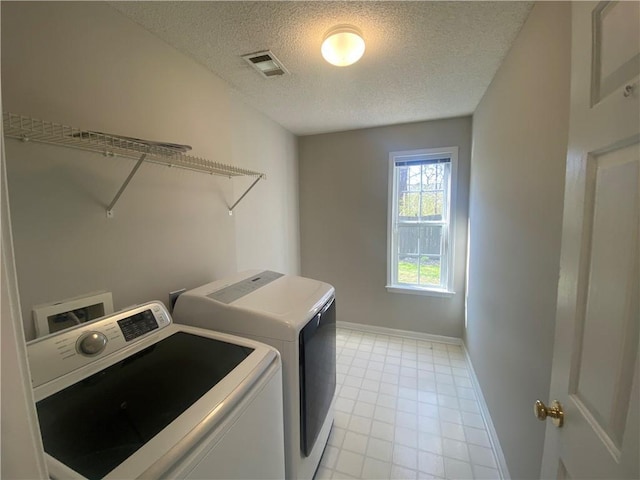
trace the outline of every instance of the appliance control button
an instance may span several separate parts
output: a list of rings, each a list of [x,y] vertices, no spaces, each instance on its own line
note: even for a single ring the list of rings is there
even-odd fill
[[[108,341],[105,335],[97,331],[93,331],[85,334],[80,337],[77,342],[77,348],[80,353],[89,356],[93,356],[102,352],[105,348]]]

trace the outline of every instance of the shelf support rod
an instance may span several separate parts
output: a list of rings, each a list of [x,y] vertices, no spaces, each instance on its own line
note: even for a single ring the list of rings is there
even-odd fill
[[[126,179],[107,208],[107,217],[112,219],[113,215],[113,209],[122,194],[125,190],[132,179],[144,161],[148,153],[143,153]]]
[[[265,175],[260,175],[248,188],[238,199],[233,205],[229,207],[229,215],[233,215],[233,210],[243,199],[249,192],[264,176]]]

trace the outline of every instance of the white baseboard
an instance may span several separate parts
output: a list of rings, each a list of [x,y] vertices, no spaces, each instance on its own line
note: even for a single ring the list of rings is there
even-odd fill
[[[432,341],[449,344],[459,345],[463,345],[462,339],[454,337],[435,335],[418,332],[368,325],[357,323],[338,321],[337,326],[352,330],[355,330],[370,333],[381,334],[417,340]]]
[[[472,364],[471,359],[467,350],[466,345],[462,344],[470,374],[471,379],[474,389],[478,395],[478,402],[480,407],[481,413],[487,427],[487,430],[496,458],[498,469],[503,480],[509,480],[511,479],[503,452],[494,426],[490,416],[488,406],[484,398],[481,387]]]
[[[383,334],[387,335],[426,341],[432,341],[462,346],[465,356],[474,389],[478,395],[478,402],[480,407],[481,413],[487,427],[487,432],[495,454],[497,463],[498,469],[503,480],[509,480],[511,479],[503,452],[485,400],[468,352],[461,338],[436,335],[397,329],[348,322],[338,321],[336,326],[348,329],[370,333]]]

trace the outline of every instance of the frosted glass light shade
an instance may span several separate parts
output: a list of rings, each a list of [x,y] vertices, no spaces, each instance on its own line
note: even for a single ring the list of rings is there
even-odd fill
[[[354,27],[346,25],[340,25],[328,31],[322,44],[321,51],[323,57],[327,62],[336,66],[347,66],[356,62],[363,56],[365,49],[365,43],[359,30]]]

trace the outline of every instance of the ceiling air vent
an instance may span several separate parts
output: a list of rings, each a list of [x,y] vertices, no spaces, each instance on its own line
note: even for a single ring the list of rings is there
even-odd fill
[[[247,62],[263,76],[266,78],[276,77],[286,75],[289,73],[279,60],[275,56],[271,51],[262,51],[248,54],[242,56]]]

